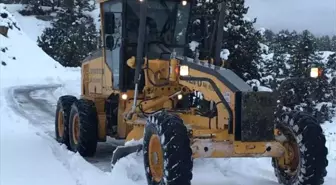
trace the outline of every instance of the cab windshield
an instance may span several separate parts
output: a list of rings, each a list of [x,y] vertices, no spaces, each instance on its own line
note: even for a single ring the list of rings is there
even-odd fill
[[[183,5],[181,0],[169,0],[171,1],[163,0],[148,0],[147,3],[148,7],[146,21],[146,40],[149,45],[153,44],[157,47],[164,47],[165,49],[170,51],[175,48],[184,48],[186,45],[186,35],[187,27],[189,19],[190,5]],[[127,39],[129,44],[133,43],[137,43],[137,41],[140,13],[139,1],[131,0],[127,0],[127,16],[126,20],[128,21],[127,25]]]

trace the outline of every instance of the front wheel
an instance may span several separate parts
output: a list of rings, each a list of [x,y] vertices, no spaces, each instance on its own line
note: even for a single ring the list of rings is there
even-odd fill
[[[301,112],[295,112],[282,116],[281,121],[275,127],[280,131],[281,135],[279,142],[281,142],[286,149],[286,156],[281,158],[272,158],[272,165],[274,168],[275,174],[280,184],[289,185],[306,185],[310,184],[315,185],[322,185],[324,182],[324,178],[327,174],[326,168],[328,164],[327,155],[328,151],[325,145],[326,140],[321,127],[313,117]]]
[[[161,112],[148,118],[147,123],[145,128],[143,146],[145,171],[147,179],[148,185],[191,185],[193,163],[192,156],[192,151],[190,145],[190,141],[187,130],[183,122],[178,116],[164,112]]]

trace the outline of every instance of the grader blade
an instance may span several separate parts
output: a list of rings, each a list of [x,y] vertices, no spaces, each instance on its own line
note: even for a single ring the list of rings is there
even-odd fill
[[[113,168],[115,164],[116,164],[118,160],[132,153],[139,152],[142,148],[142,144],[137,144],[139,145],[123,146],[119,146],[114,150],[111,161],[111,167]]]

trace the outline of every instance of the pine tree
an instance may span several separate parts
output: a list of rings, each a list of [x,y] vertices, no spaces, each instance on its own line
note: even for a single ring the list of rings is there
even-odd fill
[[[261,39],[261,35],[253,26],[256,20],[249,20],[244,17],[249,9],[244,7],[244,0],[230,0],[225,3],[226,10],[222,46],[223,51],[225,49],[230,53],[228,58],[225,62],[225,67],[230,69],[245,80],[255,79],[259,80],[260,76],[258,72],[258,68],[257,64],[261,61],[260,55],[262,51],[259,45]],[[217,38],[211,39],[214,28],[214,24],[217,18],[218,12],[218,4],[224,0],[198,0],[197,6],[193,8],[192,27],[192,32],[189,36],[189,40],[199,42],[200,58],[204,59],[211,51],[214,55],[214,43]],[[209,31],[203,31],[207,29]],[[212,48],[210,48],[212,43]]]
[[[327,35],[316,39],[317,45],[317,49],[321,51],[331,51],[331,40],[329,36]]]
[[[63,0],[64,7],[68,9],[70,11],[78,12],[82,13],[84,11],[91,11],[95,8],[94,1],[90,0]],[[93,1],[93,5],[92,3]]]
[[[331,90],[333,98],[333,102],[336,107],[336,53],[334,53],[330,55],[329,54],[328,61],[326,64],[325,71],[327,77],[328,75],[329,86]],[[336,109],[335,110],[336,112]]]
[[[334,53],[330,55],[329,54],[328,59],[327,64],[326,64],[328,69],[335,71],[336,71],[336,53]]]
[[[269,46],[270,51],[273,51],[274,50],[274,46],[276,37],[276,35],[272,30],[266,29],[263,35],[263,40],[262,42],[268,46]]]
[[[41,0],[28,0],[27,4],[24,9],[19,11],[20,14],[28,16],[31,15],[44,15],[47,13],[41,8],[42,4],[43,1]]]
[[[38,45],[48,54],[64,66],[75,67],[80,65],[80,61],[82,60],[91,52],[97,47],[97,39],[96,29],[92,17],[86,16],[79,12],[74,12],[71,10],[66,10],[68,11],[58,13],[58,19],[52,22],[52,27],[45,30],[42,35],[38,39]]]
[[[331,51],[332,51],[336,52],[336,35],[332,37],[331,42]]]
[[[289,63],[290,56],[289,52],[294,48],[295,38],[297,37],[296,32],[290,32],[287,30],[283,30],[276,34],[270,31],[266,30],[263,35],[263,42],[269,44],[268,51],[267,53],[263,53],[262,56],[263,61],[259,65],[263,65],[259,67],[259,72],[262,76],[261,81],[262,85],[269,87],[275,91],[285,79],[289,76],[291,67]]]
[[[217,1],[214,2],[206,0],[197,0],[196,6],[193,6],[191,16],[192,14],[191,21],[192,19],[191,30],[188,36],[190,41],[196,42],[198,43],[198,47],[196,47],[200,50],[200,54],[199,58],[203,60],[208,59],[209,53],[214,51],[214,45],[212,46],[212,50],[210,51],[211,44],[213,44],[212,39],[214,29],[214,25],[216,20],[216,16],[218,12]]]
[[[332,105],[330,109],[331,109],[331,116],[329,117],[332,117],[336,115],[336,53],[332,53],[328,58],[328,60],[327,65],[326,63],[328,69],[327,74],[329,77],[329,85],[331,92]]]
[[[309,73],[310,67],[315,64],[318,65],[320,64],[322,59],[317,53],[316,55],[317,48],[314,35],[312,34],[307,30],[306,30],[304,31],[303,31],[293,49],[290,53],[292,54],[291,63],[293,67],[292,70],[292,75],[296,77],[306,77]]]
[[[298,35],[296,31],[289,32],[288,30],[282,30],[275,36],[275,40],[273,45],[274,49],[274,52],[278,53],[289,54],[294,48],[294,46],[298,39]]]
[[[227,67],[232,70],[238,75],[244,79],[247,80],[255,79],[259,80],[260,78],[257,65],[260,60],[261,60],[260,56],[262,51],[259,45],[262,37],[260,32],[254,29],[254,24],[256,21],[256,19],[252,20],[245,18],[245,17],[249,9],[244,6],[244,0],[229,0],[226,4],[227,9],[225,17],[223,44],[222,47],[230,51],[230,55],[227,61]]]
[[[258,64],[258,71],[261,76],[260,81],[261,85],[265,86],[272,89],[274,86],[276,74],[275,64],[273,60],[273,53],[268,53],[270,52],[269,47],[263,44],[259,44],[265,48],[261,57],[262,58]],[[253,84],[257,86],[259,85],[255,84]],[[256,83],[258,83],[257,81]]]

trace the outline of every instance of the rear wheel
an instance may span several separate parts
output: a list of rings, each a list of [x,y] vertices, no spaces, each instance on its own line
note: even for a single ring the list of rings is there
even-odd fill
[[[55,132],[56,140],[60,143],[65,144],[68,148],[70,147],[69,138],[69,118],[70,114],[71,106],[77,99],[76,97],[69,95],[65,95],[67,96],[61,96],[58,100],[56,109],[55,122]]]
[[[143,150],[144,152],[144,163],[148,185],[191,185],[193,163],[192,158],[192,151],[190,147],[190,141],[187,130],[183,122],[178,116],[164,112],[161,112],[148,118],[144,134]]]
[[[328,164],[327,155],[328,151],[325,145],[326,140],[321,127],[313,117],[301,112],[295,112],[283,116],[280,122],[276,126],[282,136],[277,138],[287,150],[286,155],[281,158],[273,158],[272,162],[278,182],[285,185],[304,185],[309,184],[320,185],[324,183],[324,178],[327,174],[326,168]]]
[[[96,108],[94,102],[90,100],[80,99],[73,104],[71,108],[70,117],[70,124],[69,128],[70,142],[71,150],[75,152],[79,152],[83,157],[94,156],[97,147],[98,135],[98,118]]]

